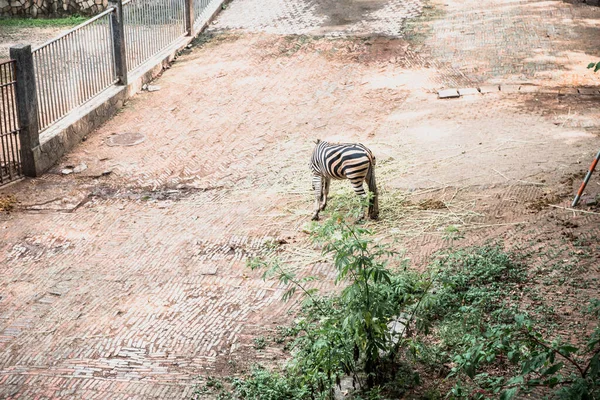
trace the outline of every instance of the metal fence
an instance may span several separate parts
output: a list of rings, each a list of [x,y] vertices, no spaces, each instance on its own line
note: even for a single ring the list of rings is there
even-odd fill
[[[113,39],[110,16],[115,9],[111,8],[56,38],[34,49],[33,54],[39,109],[38,110],[40,130],[44,129],[77,107],[112,85],[117,82],[115,71],[113,48]]]
[[[48,42],[33,49],[27,45],[18,45],[11,47],[10,54],[14,59],[0,64],[0,185],[21,175],[35,176],[47,166],[35,157],[36,147],[40,145],[40,133],[74,110],[116,83],[127,85],[129,73],[148,61],[187,35],[195,35],[219,8],[224,0],[117,0],[104,12]]]
[[[13,60],[0,63],[0,185],[16,180],[22,176],[22,172],[20,156],[19,129],[15,91],[16,82],[15,63]]]
[[[194,29],[196,30],[202,27],[206,23],[208,22],[212,15],[216,12],[219,7],[221,7],[222,1],[218,0],[193,0],[194,16]]]
[[[178,39],[186,35],[185,18],[185,0],[128,0],[123,3],[123,16],[125,35],[125,42],[127,66],[128,71],[132,71]]]

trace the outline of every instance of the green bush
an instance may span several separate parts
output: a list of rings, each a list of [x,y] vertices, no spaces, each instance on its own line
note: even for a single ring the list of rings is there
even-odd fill
[[[443,387],[427,387],[421,399],[441,398],[443,392],[450,399],[512,399],[518,394],[542,389],[549,398],[586,400],[600,398],[600,325],[593,331],[584,347],[576,347],[558,338],[548,339],[539,327],[540,323],[521,309],[526,297],[523,289],[531,278],[523,258],[517,254],[506,252],[500,243],[461,249],[452,248],[436,256],[426,271],[421,273],[408,270],[402,259],[385,244],[374,241],[372,232],[360,225],[347,223],[348,216],[335,210],[322,225],[313,224],[312,236],[326,257],[330,257],[337,272],[335,283],[344,286],[337,295],[323,296],[310,287],[313,277],[299,277],[290,271],[277,259],[251,259],[248,263],[251,268],[264,270],[264,279],[274,277],[287,286],[282,299],[288,300],[300,293],[302,302],[293,326],[285,328],[279,327],[279,336],[275,340],[291,352],[290,360],[278,368],[254,367],[246,377],[233,379],[232,394],[242,399],[331,399],[342,378],[351,377],[357,390],[353,393],[354,399],[401,398],[421,384],[422,379],[418,371],[429,374],[429,379],[444,382]],[[597,321],[600,315],[600,301],[593,301],[588,314]],[[389,324],[394,321],[401,324],[400,332],[391,330]],[[254,340],[258,350],[266,345],[263,337]]]

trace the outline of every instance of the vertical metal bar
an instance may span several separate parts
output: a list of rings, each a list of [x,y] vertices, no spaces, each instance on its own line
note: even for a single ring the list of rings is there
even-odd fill
[[[10,66],[10,74],[12,83],[9,90],[8,94],[10,98],[11,107],[10,108],[10,112],[14,130],[14,132],[11,136],[11,142],[14,141],[13,153],[13,157],[15,161],[18,176],[22,175],[22,170],[20,152],[19,136],[20,132],[20,126],[18,125],[17,114],[17,103],[15,95],[16,91],[16,77],[15,64],[13,61]]]
[[[152,44],[151,40],[149,40],[151,36],[150,32],[152,31],[152,27],[150,19],[151,9],[151,4],[147,3],[143,3],[145,7],[142,9],[144,10],[143,25],[147,27],[143,32],[143,43],[147,43],[146,44],[145,52],[143,56],[139,61],[138,65],[142,64],[148,57],[152,50]]]
[[[48,102],[48,92],[46,76],[47,76],[46,70],[46,66],[44,60],[44,50],[42,47],[36,54],[39,68],[36,72],[36,77],[41,85],[38,88],[38,92],[41,98],[43,105],[43,112],[40,127],[42,130],[46,125],[46,123],[50,114],[50,106]]]
[[[87,84],[86,86],[88,91],[87,94],[86,101],[93,97],[94,91],[94,75],[93,66],[90,58],[93,56],[86,45],[88,36],[90,33],[90,24],[83,29],[81,31],[80,37],[83,41],[83,50],[85,51],[84,64],[86,68],[87,80]]]
[[[51,49],[48,45],[44,50],[47,69],[46,81],[48,81],[49,93],[49,100],[51,107],[52,112],[51,117],[49,121],[49,125],[56,120],[59,113],[57,107],[58,105],[55,99],[56,89],[54,75],[55,75],[54,68],[52,61]]]
[[[8,103],[5,99],[5,88],[2,84],[4,83],[5,76],[6,72],[5,64],[0,64],[0,85],[2,85],[0,89],[2,93],[1,101],[0,106],[0,116],[2,116],[3,123],[0,126],[0,147],[2,147],[2,159],[3,163],[0,163],[0,167],[9,163],[8,142],[5,146],[5,134],[11,132],[10,126],[6,114],[8,113],[10,105],[6,103]],[[0,168],[0,183],[3,183],[3,176],[4,174]],[[6,88],[10,88],[7,85]]]
[[[110,56],[111,60],[110,65],[110,70],[111,72],[110,77],[111,83],[114,83],[116,79],[116,64],[114,50],[114,36],[113,29],[111,21],[112,13],[108,18],[108,26],[107,31],[108,37],[106,45],[107,45],[107,51]],[[125,30],[122,35],[125,36]],[[129,49],[126,47],[126,51]],[[126,59],[127,61],[127,57],[125,54]]]
[[[131,24],[130,37],[132,45],[133,50],[131,54],[131,66],[128,67],[133,70],[137,64],[136,63],[136,58],[140,51],[140,44],[137,39],[138,21],[138,16],[139,12],[137,3],[132,0],[131,4]]]
[[[116,70],[113,40],[112,26],[110,22],[111,15],[107,15],[106,41],[105,45],[106,47],[106,51],[109,56],[110,61],[108,65],[109,65],[109,77],[110,85],[114,83],[116,79]],[[125,41],[125,32],[123,31],[124,43]],[[126,55],[124,55],[126,60],[127,61]],[[127,71],[124,72],[127,73]]]
[[[143,55],[145,51],[145,43],[140,39],[143,34],[143,11],[144,5],[136,2],[136,9],[135,7],[136,15],[135,26],[136,28],[134,32],[134,36],[133,40],[135,41],[138,46],[138,50],[135,55],[135,61],[132,69],[136,68],[139,64],[139,59],[143,58]]]
[[[103,39],[104,41],[104,33],[102,24],[100,20],[96,22],[96,42],[95,46],[96,56],[98,59],[98,73],[99,91],[101,91],[105,88],[107,78],[106,75],[106,57],[103,57],[102,50],[104,46]]]
[[[159,52],[165,45],[168,40],[168,27],[167,22],[165,19],[166,13],[162,7],[153,0],[155,11],[156,24],[155,25],[155,36],[160,38],[153,50],[152,55],[153,56]]]
[[[164,15],[162,8],[155,1],[151,1],[154,7],[154,13],[153,20],[155,21],[154,30],[154,36],[159,38],[155,45],[151,56],[154,56],[164,45],[166,37]]]
[[[129,15],[130,22],[129,37],[131,43],[130,47],[132,50],[130,54],[131,65],[128,65],[129,70],[133,70],[136,64],[135,60],[136,56],[139,52],[139,44],[136,39],[136,35],[137,27],[136,28],[138,10],[137,9],[137,5],[134,0],[133,0],[128,4],[130,12]]]
[[[86,76],[84,62],[82,56],[82,50],[80,47],[78,35],[74,34],[72,38],[73,39],[76,58],[77,60],[77,66],[79,74],[79,80],[78,84],[80,97],[79,104],[83,103],[86,98]]]
[[[88,58],[91,66],[92,71],[93,89],[93,97],[100,92],[102,86],[101,75],[102,62],[100,57],[98,57],[97,51],[98,41],[97,22],[92,23],[94,24],[89,25],[90,31],[91,40],[87,40],[88,46],[91,54]]]
[[[70,35],[64,37],[61,41],[61,46],[62,48],[61,53],[66,70],[68,76],[66,80],[67,85],[68,101],[68,106],[70,110],[76,107],[78,103],[76,90],[77,80],[76,72],[73,67],[73,63],[71,55],[69,51],[70,48],[69,43],[70,39]]]
[[[64,65],[60,59],[57,54],[57,42],[53,42],[51,45],[51,51],[53,63],[53,71],[56,75],[53,79],[56,91],[55,96],[55,101],[57,102],[57,106],[58,114],[56,119],[60,118],[66,114],[62,87],[62,83],[64,74]]]
[[[70,56],[72,64],[72,69],[73,73],[76,78],[74,85],[74,94],[76,98],[76,104],[81,104],[84,97],[83,94],[83,77],[79,57],[79,49],[76,48],[77,44],[76,45],[75,35],[71,33],[68,37],[69,42]]]
[[[85,51],[85,46],[81,46],[81,30],[74,36],[77,42],[78,53],[81,63],[80,62],[81,67],[83,80],[82,85],[84,96],[82,100],[82,103],[88,100],[90,95],[90,79],[87,60],[87,55]]]
[[[148,3],[147,23],[150,28],[146,33],[148,39],[150,44],[149,49],[147,56],[143,60],[144,62],[153,56],[155,52],[156,47],[160,47],[162,38],[160,35],[160,10],[157,10],[156,1],[150,0]],[[149,39],[154,37],[154,40]]]
[[[8,96],[8,92],[13,86],[8,85],[3,87],[2,86],[1,114],[4,118],[4,122],[0,129],[0,135],[2,139],[2,155],[4,163],[4,166],[10,166],[10,146],[9,137],[13,130],[11,126],[12,122],[10,119],[10,109],[15,104],[10,104],[10,100]],[[4,78],[7,73],[6,63],[2,67],[2,74]],[[8,79],[4,82],[3,78],[0,83],[8,83]],[[9,170],[9,179],[11,178],[10,173],[10,167]]]
[[[106,45],[109,41],[109,20],[107,19],[103,21],[101,33],[102,33],[102,39],[101,43],[102,45],[100,49],[105,56],[103,57],[104,61],[104,88],[106,88],[112,84],[112,77],[111,70],[113,63],[112,52],[109,46]]]
[[[43,50],[45,67],[46,72],[44,77],[47,83],[48,91],[47,95],[49,104],[50,112],[49,120],[48,125],[55,120],[56,110],[56,104],[53,98],[53,87],[52,70],[52,66],[50,62],[49,48],[45,47]]]
[[[38,110],[39,114],[38,118],[40,126],[40,128],[43,124],[43,120],[44,106],[41,92],[42,88],[41,79],[41,68],[39,64],[39,50],[33,54],[34,64],[35,76],[37,89],[38,103],[39,107]]]
[[[14,178],[13,173],[14,168],[16,167],[16,174],[19,175],[19,168],[16,159],[15,155],[18,154],[18,149],[16,149],[16,140],[13,136],[18,133],[17,126],[12,126],[14,122],[10,116],[8,117],[9,123],[8,122],[9,129],[5,132],[6,138],[6,143],[8,147],[7,152],[8,156],[6,160],[8,165],[9,180],[12,180]],[[13,88],[14,83],[12,83],[6,87],[6,99],[5,94],[3,90],[3,103],[9,107],[3,113],[6,117],[6,114],[13,114],[9,112],[14,109],[16,105],[11,101],[11,97],[10,95]]]
[[[135,36],[135,19],[136,13],[135,8],[136,6],[133,0],[127,4],[129,11],[128,16],[129,14],[129,32],[128,36],[130,43],[129,47],[131,50],[129,54],[130,60],[130,65],[127,66],[132,70],[135,63],[134,59],[134,55],[138,50],[137,44],[134,38]],[[127,23],[127,21],[124,22]]]
[[[144,47],[144,51],[142,55],[138,61],[137,66],[141,65],[146,58],[149,52],[151,52],[151,43],[147,40],[149,35],[148,31],[152,29],[149,23],[149,17],[148,19],[149,11],[149,4],[145,3],[141,3],[142,5],[142,28],[140,38],[142,43],[147,44]]]

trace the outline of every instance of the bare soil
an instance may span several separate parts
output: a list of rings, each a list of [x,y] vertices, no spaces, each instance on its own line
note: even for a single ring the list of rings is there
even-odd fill
[[[28,27],[2,26],[0,23],[0,60],[9,59],[9,48],[18,44],[28,44],[32,46],[32,48],[40,45],[60,35],[64,31],[70,28],[66,27]]]

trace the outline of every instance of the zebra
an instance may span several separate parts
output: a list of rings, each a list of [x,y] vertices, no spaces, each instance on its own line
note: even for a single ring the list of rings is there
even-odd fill
[[[324,210],[327,204],[327,197],[329,190],[331,178],[336,179],[349,179],[356,194],[362,197],[367,196],[363,187],[363,180],[367,183],[369,190],[372,194],[369,202],[368,213],[370,219],[378,219],[378,193],[374,171],[376,160],[371,151],[365,146],[359,143],[333,143],[317,140],[316,145],[312,154],[310,166],[313,174],[312,186],[316,196],[316,210],[311,220],[318,220],[320,211]],[[363,212],[361,219],[365,217]]]

